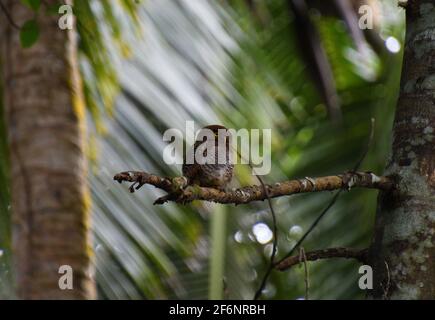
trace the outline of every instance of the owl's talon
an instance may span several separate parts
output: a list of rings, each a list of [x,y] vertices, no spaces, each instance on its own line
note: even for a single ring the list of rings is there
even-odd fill
[[[135,191],[135,187],[138,182],[136,181],[132,183],[129,188],[130,193],[134,193]]]
[[[176,199],[176,202],[179,203],[183,204],[184,205],[192,201],[193,200],[189,200],[183,193],[180,193]]]

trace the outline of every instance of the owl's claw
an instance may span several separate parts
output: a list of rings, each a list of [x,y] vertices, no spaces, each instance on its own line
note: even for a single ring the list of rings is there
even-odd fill
[[[166,196],[161,197],[155,200],[153,204],[154,205],[161,205],[171,200],[171,199],[170,195],[166,195]]]
[[[129,188],[129,192],[133,193],[147,183],[148,179],[150,175],[148,173],[142,172],[130,171],[127,171],[116,174],[113,179],[119,182],[117,183],[122,183],[123,181],[132,182],[132,183]]]
[[[184,205],[190,202],[192,202],[192,200],[188,199],[187,198],[183,193],[180,193],[176,199],[175,201],[178,203],[180,203]]]
[[[184,191],[188,185],[188,180],[186,177],[182,176],[180,177],[176,177],[172,179],[172,186],[173,192],[157,199],[156,201],[155,199],[154,205],[159,204],[163,204],[169,201],[174,201],[178,203],[186,204],[189,200],[185,199]]]
[[[174,193],[168,194],[155,200],[153,204],[156,205],[160,205],[165,203],[169,201],[173,201],[177,203],[186,204],[192,201],[185,196],[183,192],[177,192],[179,193]]]

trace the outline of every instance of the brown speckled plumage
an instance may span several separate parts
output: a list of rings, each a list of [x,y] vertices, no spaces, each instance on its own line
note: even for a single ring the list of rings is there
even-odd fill
[[[205,187],[211,187],[221,189],[225,189],[226,185],[230,182],[232,178],[234,165],[230,163],[229,141],[227,137],[225,140],[225,145],[219,143],[218,139],[215,135],[215,164],[198,164],[195,159],[194,164],[183,164],[182,170],[183,174],[188,180],[190,185],[195,184]],[[222,164],[218,164],[218,154],[224,147],[226,151],[226,162]],[[228,130],[224,127],[219,125],[212,125],[202,128],[211,130],[217,136],[219,129],[223,129]],[[199,146],[205,143],[205,139],[201,141],[196,141],[193,148],[195,152]]]

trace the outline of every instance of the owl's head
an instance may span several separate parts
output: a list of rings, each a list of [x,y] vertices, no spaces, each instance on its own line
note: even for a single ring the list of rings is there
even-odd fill
[[[220,141],[225,141],[228,143],[229,138],[228,140],[227,138],[230,134],[230,133],[227,128],[221,125],[215,125],[210,125],[203,127],[200,131],[198,135],[199,141],[205,141],[206,139],[209,135],[209,131],[211,131],[215,138],[216,143],[217,142],[219,134],[219,133],[224,134],[226,135],[225,139]]]
[[[206,129],[210,130],[216,135],[218,135],[220,129],[221,130],[225,130],[225,133],[228,129],[227,128],[221,125],[207,125],[209,126],[205,126],[202,130]]]

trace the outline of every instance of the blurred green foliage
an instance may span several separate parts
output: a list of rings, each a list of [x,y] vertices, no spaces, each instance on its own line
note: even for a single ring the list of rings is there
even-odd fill
[[[151,202],[162,193],[146,186],[132,195],[125,186],[114,185],[112,178],[115,173],[126,170],[142,170],[168,176],[180,174],[180,168],[162,163],[162,133],[169,128],[184,129],[185,120],[195,120],[198,126],[220,122],[231,128],[272,128],[272,172],[264,180],[269,183],[293,178],[341,173],[353,167],[367,144],[371,117],[376,119],[375,140],[362,169],[382,173],[390,146],[390,133],[400,74],[401,54],[393,55],[386,50],[357,55],[347,31],[339,19],[321,16],[316,18],[316,24],[333,70],[342,107],[343,121],[333,125],[327,118],[325,108],[310,78],[296,39],[297,27],[283,0],[258,2],[255,11],[243,1],[148,1],[112,1],[79,1],[74,9],[78,19],[81,69],[84,79],[84,90],[90,115],[90,139],[96,139],[92,152],[95,159],[89,178],[93,199],[93,218],[96,277],[100,298],[112,299],[195,298],[217,297],[251,299],[267,264],[270,245],[258,242],[252,227],[259,223],[272,223],[266,203],[225,207],[226,219],[210,218],[223,213],[218,207],[204,203],[182,206],[170,204],[156,208]],[[353,190],[344,194],[303,245],[306,251],[336,246],[365,247],[370,243],[376,203],[376,192],[372,190]],[[307,228],[332,197],[329,192],[273,199],[278,215],[279,240],[278,257],[286,253],[300,236],[295,230]],[[352,261],[333,260],[309,263],[311,298],[326,299],[363,298],[365,294],[358,289],[358,264]],[[273,272],[262,297],[268,299],[296,299],[304,296],[304,270],[296,267],[286,273]],[[394,20],[385,19],[379,32],[384,37],[393,36],[403,43],[404,23],[402,18]],[[248,168],[237,166],[237,181],[234,185],[256,183]],[[386,10],[400,14],[393,1],[381,1]],[[8,226],[7,214],[2,214],[1,222]],[[7,181],[4,176],[1,184],[6,189]],[[8,202],[2,198],[2,209]]]
[[[32,46],[37,40],[39,36],[39,28],[35,20],[32,19],[25,22],[20,31],[20,36],[21,46],[24,48],[28,48]]]
[[[40,7],[41,3],[41,1],[39,0],[21,0],[21,3],[25,4],[27,6],[31,9],[35,11],[38,11]]]

